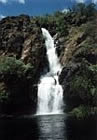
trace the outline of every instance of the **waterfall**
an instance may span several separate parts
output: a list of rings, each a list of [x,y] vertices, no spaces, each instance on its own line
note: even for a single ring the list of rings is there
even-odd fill
[[[44,75],[43,74],[41,78],[40,79],[40,84],[38,86],[38,102],[37,113],[38,115],[49,114],[57,114],[62,113],[63,97],[63,91],[61,85],[60,85],[58,80],[58,76],[60,73],[62,68],[60,63],[59,62],[54,45],[54,41],[50,34],[49,33],[46,29],[42,28],[42,33],[45,40],[45,44],[46,48],[47,56],[49,64],[49,72]]]

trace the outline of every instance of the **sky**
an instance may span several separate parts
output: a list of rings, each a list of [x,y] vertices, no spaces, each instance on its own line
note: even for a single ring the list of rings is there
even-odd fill
[[[71,7],[73,7],[71,6],[78,2],[87,3],[93,2],[93,3],[97,4],[97,0],[0,0],[0,18],[3,18],[7,16],[16,16],[22,14],[26,14],[31,16],[35,16],[47,14],[52,13],[56,11],[60,11],[58,10],[62,11],[63,9],[67,9]]]

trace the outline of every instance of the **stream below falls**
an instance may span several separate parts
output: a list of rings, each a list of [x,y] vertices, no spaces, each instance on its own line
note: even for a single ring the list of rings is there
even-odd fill
[[[34,116],[25,116],[14,118],[4,118],[0,119],[0,140],[97,140],[97,124],[97,120],[93,119],[86,120],[82,121],[80,120],[76,120],[66,117],[66,114],[64,117],[64,114],[61,114],[57,115],[52,115]]]

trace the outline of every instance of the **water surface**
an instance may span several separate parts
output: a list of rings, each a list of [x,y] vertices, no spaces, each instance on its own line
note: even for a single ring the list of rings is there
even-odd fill
[[[14,118],[6,118],[0,119],[0,140],[97,140],[97,135],[96,133],[97,129],[96,124],[96,120],[92,120],[80,121],[70,119],[61,114],[62,115],[55,115],[37,116],[29,116]]]

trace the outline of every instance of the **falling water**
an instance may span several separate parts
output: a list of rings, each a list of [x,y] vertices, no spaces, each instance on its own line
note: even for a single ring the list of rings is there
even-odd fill
[[[47,56],[49,64],[49,69],[50,69],[48,73],[44,75],[40,78],[40,84],[38,86],[38,103],[37,114],[41,115],[46,114],[57,114],[62,113],[63,97],[63,91],[61,85],[59,84],[58,77],[59,73],[60,75],[61,69],[62,69],[58,59],[54,45],[54,41],[50,34],[49,33],[46,29],[42,28],[42,33],[45,39],[45,43],[47,54]]]

